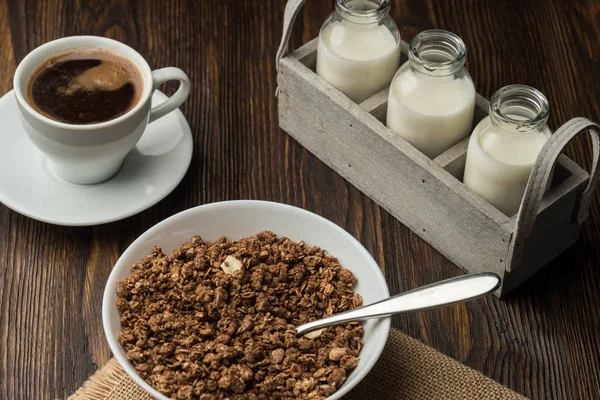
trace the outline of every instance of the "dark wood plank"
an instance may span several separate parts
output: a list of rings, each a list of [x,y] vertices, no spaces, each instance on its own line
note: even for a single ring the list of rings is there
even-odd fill
[[[167,198],[148,210],[120,222],[89,228],[64,228],[33,221],[0,205],[0,399],[65,398],[111,356],[102,331],[100,308],[104,284],[116,259],[129,243],[153,224],[183,209],[215,201],[243,198],[274,200],[299,206],[326,216],[358,238],[380,263],[393,293],[460,274],[456,267],[278,129],[274,57],[281,32],[284,0],[244,1],[96,1],[0,1],[0,95],[10,90],[16,64],[35,46],[66,35],[93,34],[116,38],[136,48],[155,68],[172,65],[186,69],[194,84],[190,98],[183,108],[194,135],[194,157],[183,183]],[[537,399],[600,399],[600,267],[600,206],[597,196],[579,242],[503,302],[493,298],[423,313],[394,317],[394,326],[529,397]],[[600,4],[596,0],[504,3],[461,0],[395,0],[392,12],[406,41],[425,28],[445,28],[462,36],[469,49],[468,66],[479,92],[488,97],[497,89],[509,83],[526,83],[542,90],[551,102],[551,127],[556,127],[575,115],[600,120],[600,41]],[[331,2],[308,0],[292,37],[293,48],[313,38],[332,9]],[[585,139],[571,144],[568,155],[587,167],[590,162],[590,145]]]

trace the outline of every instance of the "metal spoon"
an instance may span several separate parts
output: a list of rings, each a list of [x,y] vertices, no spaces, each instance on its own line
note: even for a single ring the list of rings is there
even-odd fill
[[[492,273],[477,273],[465,275],[431,284],[402,293],[372,304],[314,321],[297,326],[295,331],[299,336],[324,327],[347,322],[394,315],[409,312],[427,310],[470,300],[483,296],[497,289],[501,282],[499,277]]]

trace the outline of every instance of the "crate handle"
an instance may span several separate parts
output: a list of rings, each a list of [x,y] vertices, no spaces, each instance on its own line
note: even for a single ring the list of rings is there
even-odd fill
[[[574,118],[563,125],[553,134],[543,147],[532,169],[516,219],[516,225],[508,253],[506,271],[511,272],[520,263],[524,241],[530,234],[534,226],[537,214],[552,173],[556,160],[571,140],[580,134],[586,132],[590,132],[593,149],[593,160],[588,185],[579,198],[573,217],[581,225],[587,218],[589,214],[589,209],[593,194],[597,184],[600,170],[599,160],[600,154],[600,126],[584,118]]]
[[[284,15],[284,20],[282,36],[280,44],[277,52],[276,59],[276,68],[278,73],[280,69],[280,61],[284,56],[288,54],[289,50],[289,40],[293,27],[296,18],[301,8],[304,3],[304,0],[288,0],[285,8]]]

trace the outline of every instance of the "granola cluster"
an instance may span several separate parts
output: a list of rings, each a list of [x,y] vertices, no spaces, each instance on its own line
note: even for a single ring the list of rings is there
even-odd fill
[[[121,315],[121,331],[119,340],[131,362],[142,377],[160,392],[175,399],[285,399],[290,398],[323,399],[335,392],[358,363],[362,342],[363,327],[357,323],[333,327],[297,337],[294,329],[296,325],[361,306],[362,298],[351,289],[357,280],[349,270],[342,269],[337,259],[318,247],[311,247],[265,231],[254,236],[233,241],[222,238],[214,242],[204,242],[198,235],[167,256],[156,246],[150,255],[131,267],[131,276],[117,285],[117,305]]]

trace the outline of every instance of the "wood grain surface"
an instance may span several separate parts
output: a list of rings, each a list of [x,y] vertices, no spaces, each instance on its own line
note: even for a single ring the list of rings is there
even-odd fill
[[[154,68],[173,65],[186,70],[194,84],[190,97],[182,109],[194,134],[194,155],[188,174],[171,195],[150,209],[122,221],[96,227],[67,228],[34,221],[0,205],[0,399],[64,399],[111,357],[101,326],[101,301],[105,282],[120,253],[142,232],[166,217],[192,206],[228,199],[264,199],[292,204],[315,212],[335,222],[360,240],[383,268],[392,294],[460,274],[460,270],[285,134],[278,128],[274,58],[281,34],[284,0],[120,1],[36,1],[0,0],[0,95],[10,91],[15,67],[30,50],[52,39],[75,34],[94,34],[118,39],[137,49]],[[394,318],[394,326],[532,399],[600,399],[600,205],[597,194],[580,241],[503,301],[495,298]],[[480,93],[487,97],[504,85],[521,82],[541,89],[551,102],[550,124],[552,128],[577,115],[600,121],[600,3],[596,0],[565,0],[541,1],[395,0],[392,11],[405,41],[427,27],[448,29],[463,37],[469,50],[467,66]],[[331,1],[308,0],[292,36],[292,49],[316,37],[323,21],[332,10]],[[567,150],[570,157],[587,167],[590,161],[590,146],[586,140],[578,140]]]

